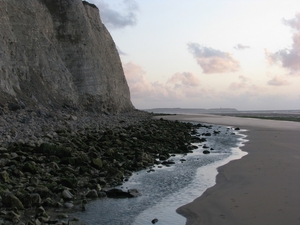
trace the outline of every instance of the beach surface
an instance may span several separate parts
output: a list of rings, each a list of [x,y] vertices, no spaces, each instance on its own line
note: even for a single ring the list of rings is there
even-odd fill
[[[203,195],[196,199],[192,202],[177,209],[177,212],[187,218],[187,225],[251,225],[255,224],[260,225],[279,225],[286,224],[293,225],[300,224],[300,122],[277,121],[212,115],[206,114],[201,115],[183,115],[161,116],[165,119],[185,121],[193,121],[212,124],[227,125],[247,130],[245,133],[249,141],[241,149],[249,153],[241,159],[233,161],[223,166],[218,168],[218,174],[216,178],[216,185],[206,190]]]

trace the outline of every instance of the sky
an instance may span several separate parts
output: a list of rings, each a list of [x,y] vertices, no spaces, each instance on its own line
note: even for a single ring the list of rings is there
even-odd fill
[[[108,29],[118,49],[127,81],[130,89],[132,102],[137,109],[162,108],[235,108],[239,110],[269,110],[300,109],[300,0],[292,0],[179,0],[88,0],[99,8],[101,20]]]

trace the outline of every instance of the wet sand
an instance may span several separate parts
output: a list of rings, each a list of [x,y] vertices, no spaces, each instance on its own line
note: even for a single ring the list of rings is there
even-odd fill
[[[256,119],[208,115],[179,115],[163,117],[166,119],[189,121],[193,121],[238,127],[242,129],[247,129],[246,133],[248,141],[242,149],[250,154],[239,160],[233,161],[217,169],[219,172],[216,179],[216,185],[206,190],[203,195],[188,204],[177,209],[177,212],[187,218],[187,225],[251,225],[255,224],[260,225],[279,225],[286,224],[293,225],[300,224],[300,122],[295,122],[264,120]]]

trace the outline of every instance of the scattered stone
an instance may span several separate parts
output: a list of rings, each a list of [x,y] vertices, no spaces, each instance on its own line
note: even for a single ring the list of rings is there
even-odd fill
[[[69,200],[73,199],[74,195],[68,190],[63,190],[62,195],[62,196],[65,200]]]
[[[89,198],[93,199],[98,198],[98,192],[94,189],[89,191],[88,192],[86,195],[87,198]]]
[[[174,164],[176,163],[172,160],[168,160],[161,163],[164,165],[169,165]]]
[[[132,197],[136,197],[141,196],[141,193],[136,189],[129,189],[128,192]]]
[[[90,199],[100,197],[130,198],[142,195],[137,190],[103,191],[101,187],[113,187],[120,184],[131,175],[133,171],[149,168],[149,173],[154,171],[153,167],[156,163],[158,168],[162,168],[159,158],[166,167],[176,163],[168,158],[177,154],[185,155],[196,147],[190,143],[207,141],[198,137],[193,124],[162,120],[151,120],[151,114],[138,111],[117,115],[102,115],[80,111],[64,112],[60,111],[55,112],[44,110],[35,110],[19,109],[13,113],[2,115],[0,129],[0,195],[0,207],[14,207],[19,210],[43,206],[46,214],[37,215],[35,221],[21,220],[20,223],[30,224],[55,223],[56,220],[50,220],[47,211],[47,207],[57,207],[61,210],[69,210],[64,208],[74,208],[74,204],[79,204],[79,211],[81,202],[76,196],[88,190],[86,197]],[[13,194],[9,197],[3,194],[6,190]],[[26,123],[20,122],[20,118],[28,118]],[[71,115],[75,115],[77,119],[69,119]],[[0,220],[4,217],[0,213]],[[194,135],[190,135],[192,130]]]
[[[74,204],[71,202],[65,202],[63,205],[64,207],[69,209],[74,208]]]
[[[7,171],[4,171],[0,173],[0,177],[2,181],[2,182],[6,183],[10,183],[9,173],[8,175]]]
[[[38,193],[34,193],[30,195],[30,199],[29,200],[32,206],[40,205],[42,202],[42,200],[39,194]]]
[[[156,218],[151,221],[153,225],[154,224],[158,222],[158,219]]]
[[[204,149],[203,154],[210,154],[210,151],[206,150],[205,151]]]
[[[112,189],[111,189],[107,191],[106,192],[107,197],[112,198],[129,198],[136,197],[142,195],[135,189],[128,190],[127,192],[126,192],[120,189],[114,188]]]
[[[4,192],[2,195],[2,203],[6,206],[12,208],[16,208],[22,210],[24,209],[24,205],[23,204],[13,193],[9,192]]]

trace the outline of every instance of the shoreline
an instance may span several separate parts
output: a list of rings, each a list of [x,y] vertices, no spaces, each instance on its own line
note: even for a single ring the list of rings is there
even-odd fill
[[[69,212],[85,210],[85,204],[91,200],[99,198],[111,197],[110,190],[126,181],[134,171],[150,168],[156,164],[168,164],[168,158],[174,153],[187,153],[196,147],[191,144],[196,139],[201,143],[200,139],[191,135],[192,131],[197,128],[189,123],[181,123],[173,121],[159,120],[153,120],[151,114],[137,110],[121,114],[102,114],[70,109],[55,112],[47,109],[24,109],[10,112],[0,112],[0,205],[1,209],[0,224],[21,223],[43,223],[60,224],[67,220],[72,221],[68,214]],[[119,193],[133,198],[134,193],[123,192]]]
[[[249,141],[241,149],[249,154],[240,159],[232,161],[225,165],[218,168],[218,174],[216,178],[216,185],[208,189],[199,197],[192,202],[185,205],[177,209],[177,212],[187,218],[186,225],[219,224],[227,225],[238,224],[298,224],[300,220],[299,212],[300,192],[300,181],[294,178],[300,175],[300,168],[298,168],[300,157],[300,143],[299,141],[300,123],[295,122],[264,120],[257,119],[210,115],[187,115],[163,116],[164,119],[201,122],[214,124],[236,126],[247,130],[246,134]]]

